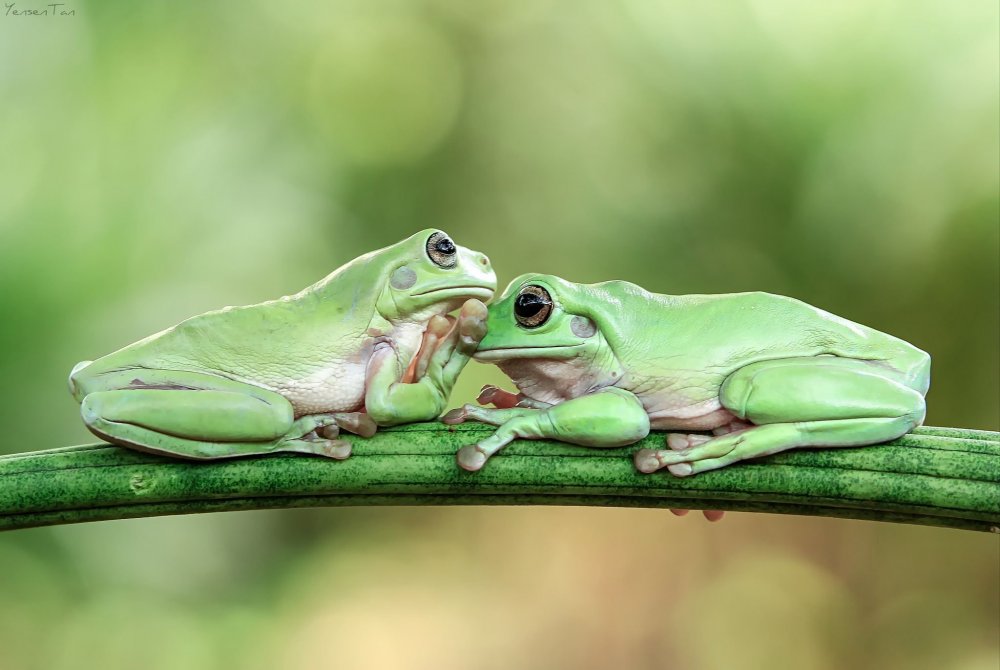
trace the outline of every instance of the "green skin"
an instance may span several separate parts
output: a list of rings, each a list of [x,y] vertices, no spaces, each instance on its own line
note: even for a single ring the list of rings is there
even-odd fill
[[[473,358],[498,365],[520,390],[517,395],[486,386],[478,402],[495,404],[496,410],[468,404],[442,417],[447,424],[473,419],[500,427],[491,437],[462,449],[456,457],[461,468],[478,471],[492,455],[516,438],[557,440],[592,447],[621,447],[643,439],[651,429],[672,431],[663,450],[640,449],[634,456],[637,469],[648,474],[663,468],[682,478],[741,461],[800,447],[850,447],[880,443],[900,436],[923,423],[931,360],[926,353],[897,338],[851,322],[791,298],[759,292],[718,295],[666,296],[651,293],[621,280],[590,285],[575,284],[550,275],[528,274],[514,280],[497,303],[489,307],[487,332]],[[514,302],[528,285],[543,288],[551,298],[551,310],[543,322],[530,328],[519,321]],[[714,435],[690,434],[685,431],[712,431]]]
[[[377,427],[436,418],[444,408],[455,380],[484,334],[485,305],[496,289],[496,277],[485,254],[454,246],[444,233],[430,229],[353,260],[296,295],[245,307],[229,307],[197,316],[97,360],[76,365],[69,378],[70,391],[81,404],[81,416],[89,429],[104,440],[140,450],[192,459],[215,459],[279,452],[297,452],[341,459],[350,456],[350,443],[336,439],[341,429],[368,437]],[[461,307],[458,319],[444,315]]]

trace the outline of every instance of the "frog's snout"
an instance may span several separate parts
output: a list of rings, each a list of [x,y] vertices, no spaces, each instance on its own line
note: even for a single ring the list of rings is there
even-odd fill
[[[478,275],[489,287],[492,293],[496,293],[497,279],[488,256],[481,252],[472,252],[472,265],[475,269],[473,272]]]

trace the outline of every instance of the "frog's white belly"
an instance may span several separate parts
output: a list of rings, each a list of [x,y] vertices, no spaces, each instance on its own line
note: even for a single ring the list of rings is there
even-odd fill
[[[685,404],[681,403],[665,407],[659,403],[655,403],[652,408],[647,407],[651,428],[662,430],[709,430],[729,424],[736,418],[730,411],[722,407],[720,401],[717,398],[698,402]],[[645,406],[648,399],[641,398]]]
[[[415,354],[421,342],[425,325],[415,322],[407,322],[396,326],[392,331],[367,340],[358,351],[348,356],[331,354],[330,360],[307,369],[300,374],[271,382],[273,389],[288,399],[294,407],[296,417],[316,413],[361,411],[364,407],[369,362],[378,343],[388,343],[393,344],[401,374]]]
[[[497,363],[498,367],[512,380],[520,392],[529,398],[550,404],[556,404],[589,393],[594,389],[604,385],[599,372],[586,361],[578,359],[557,360],[547,359],[512,359]]]
[[[283,380],[273,384],[273,389],[285,397],[293,405],[296,417],[311,414],[333,412],[350,412],[362,410],[364,403],[368,356],[363,359],[359,359],[336,361],[300,378]]]
[[[652,429],[665,429],[709,430],[726,425],[734,420],[734,415],[722,406],[718,393],[718,385],[712,382],[703,385],[681,387],[661,379],[653,381],[651,389],[642,388],[645,384],[641,385],[633,391],[639,398],[647,412]]]
[[[513,380],[519,391],[529,398],[552,404],[556,404],[612,386],[635,393],[649,416],[652,429],[664,429],[709,430],[729,424],[735,419],[734,415],[722,406],[718,394],[719,386],[724,378],[722,374],[701,377],[700,383],[692,384],[681,373],[674,377],[646,377],[634,374],[622,376],[605,373],[584,360],[511,359],[498,364],[505,374]]]

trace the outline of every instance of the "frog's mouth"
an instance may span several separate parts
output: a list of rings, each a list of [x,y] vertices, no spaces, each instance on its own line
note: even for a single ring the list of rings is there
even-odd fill
[[[479,361],[495,361],[519,358],[568,358],[573,356],[575,351],[582,348],[584,343],[563,345],[504,347],[477,350],[472,357]]]
[[[466,296],[487,301],[493,297],[495,290],[493,287],[485,285],[471,285],[459,286],[450,285],[431,288],[421,292],[413,294],[414,297],[426,296],[431,295],[437,296],[441,295],[447,297],[462,296]]]

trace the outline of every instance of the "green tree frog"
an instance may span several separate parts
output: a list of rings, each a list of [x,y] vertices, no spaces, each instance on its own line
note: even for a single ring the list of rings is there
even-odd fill
[[[761,292],[677,296],[653,294],[622,280],[584,286],[542,273],[519,276],[489,310],[486,333],[474,359],[498,365],[519,389],[518,395],[487,386],[478,401],[495,405],[494,410],[469,404],[442,417],[447,424],[471,419],[500,427],[493,435],[458,452],[458,464],[470,472],[482,468],[488,458],[516,438],[551,439],[593,447],[622,447],[644,438],[651,429],[670,431],[663,449],[639,449],[633,459],[638,470],[647,474],[665,468],[680,478],[797,447],[861,446],[892,440],[923,423],[931,360],[926,353],[904,341],[790,298]],[[711,436],[686,431],[712,431]]]
[[[193,459],[214,459],[277,452],[299,452],[341,459],[350,456],[350,443],[337,439],[340,429],[368,437],[380,426],[434,419],[442,412],[457,377],[485,332],[486,302],[493,296],[497,280],[486,255],[455,245],[445,233],[430,229],[351,261],[299,293],[255,305],[226,308],[196,316],[99,359],[78,364],[72,371],[68,383],[87,428],[105,440],[135,449]],[[460,307],[458,318],[445,316]]]

